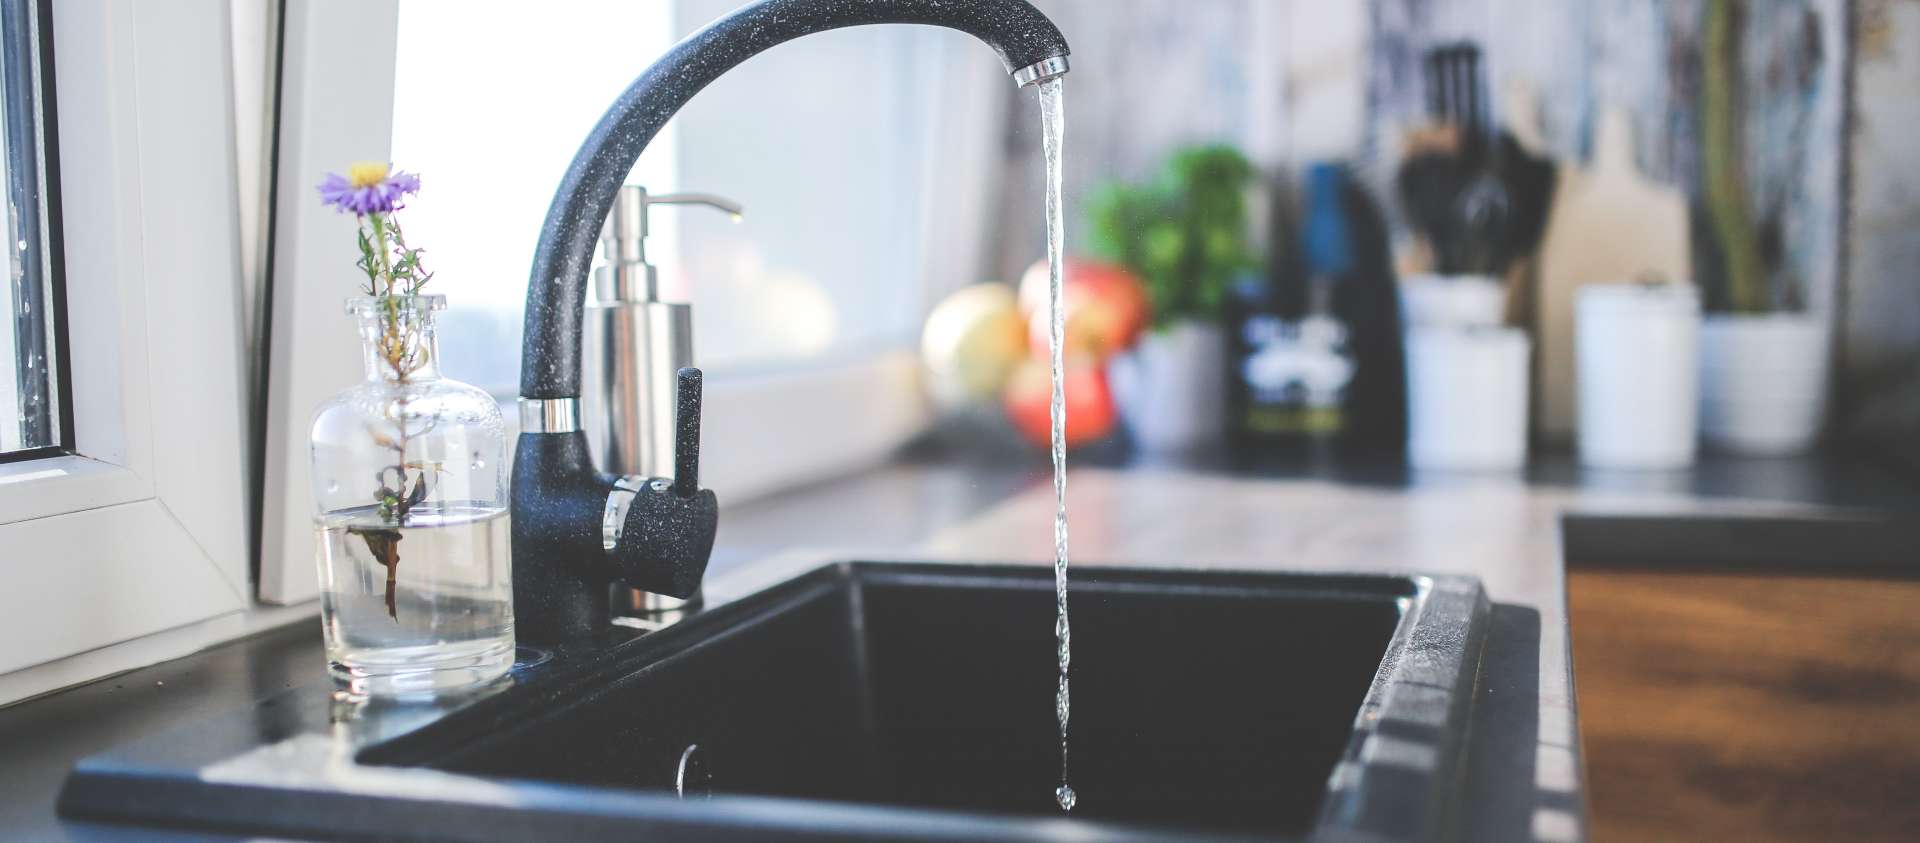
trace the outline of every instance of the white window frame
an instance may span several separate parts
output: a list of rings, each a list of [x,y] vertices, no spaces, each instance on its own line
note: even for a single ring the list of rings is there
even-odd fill
[[[248,493],[244,349],[227,6],[225,0],[63,0],[52,13],[54,76],[67,312],[75,441],[69,455],[0,465],[0,642],[0,704],[193,650],[245,628],[248,607]]]
[[[337,250],[316,245],[350,242],[351,221],[320,208],[310,195],[315,173],[386,152],[390,148],[394,55],[398,39],[398,0],[289,0],[285,14],[272,330],[260,598],[271,603],[305,600],[318,593],[312,566],[311,495],[307,479],[305,423],[311,408],[357,376],[356,339],[335,323],[345,265]],[[702,485],[714,488],[725,505],[881,462],[930,425],[932,415],[921,397],[919,362],[910,337],[899,344],[796,370],[710,376],[705,404]],[[989,50],[964,43],[966,70],[942,75],[927,95],[946,108],[929,108],[930,136],[946,145],[925,163],[925,243],[919,268],[927,308],[942,294],[974,280],[997,180],[978,177],[994,158],[1011,86]],[[932,49],[959,49],[950,42],[934,42]]]
[[[394,68],[398,15],[397,0],[288,0],[283,8],[278,145],[273,232],[266,391],[259,598],[267,603],[290,604],[318,598],[308,444],[312,413],[319,403],[362,378],[358,336],[346,319],[343,304],[353,284],[351,259],[341,250],[353,242],[354,219],[321,206],[314,192],[320,173],[339,170],[345,163],[386,157],[391,146]]]

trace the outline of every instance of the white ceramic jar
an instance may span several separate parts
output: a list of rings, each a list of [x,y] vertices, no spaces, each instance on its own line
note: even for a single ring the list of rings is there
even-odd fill
[[[1690,285],[1589,285],[1576,292],[1576,346],[1578,450],[1582,465],[1599,468],[1676,469],[1692,465],[1696,455],[1698,350],[1701,315],[1698,289]]]
[[[1510,328],[1414,328],[1407,333],[1408,406],[1409,410],[1408,459],[1415,468],[1455,470],[1511,470],[1523,467],[1527,458],[1529,366],[1531,344],[1524,332]]]
[[[1503,324],[1506,304],[1506,290],[1498,278],[1485,275],[1446,275],[1418,274],[1406,277],[1399,285],[1404,323],[1409,329],[1450,327],[1455,328],[1497,327]]]

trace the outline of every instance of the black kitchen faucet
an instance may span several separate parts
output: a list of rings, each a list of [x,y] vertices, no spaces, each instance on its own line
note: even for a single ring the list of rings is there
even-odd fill
[[[1068,71],[1068,46],[1056,26],[1024,0],[761,0],[717,21],[674,46],[618,97],[578,150],[556,193],[543,226],[527,290],[520,394],[521,429],[512,474],[512,545],[517,638],[527,643],[550,644],[592,633],[610,623],[609,583],[617,580],[650,592],[685,598],[698,590],[716,535],[718,510],[715,494],[697,487],[701,389],[700,371],[688,367],[677,374],[675,478],[621,477],[597,471],[581,424],[582,334],[587,277],[598,236],[623,182],[650,141],[687,101],[726,71],[772,46],[812,33],[867,24],[918,24],[943,26],[969,33],[995,49],[1020,87],[1055,79]]]

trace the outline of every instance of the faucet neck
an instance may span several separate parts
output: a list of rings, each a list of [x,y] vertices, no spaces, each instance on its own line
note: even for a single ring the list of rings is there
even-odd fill
[[[1057,28],[1026,0],[863,0],[759,0],[684,39],[644,72],[609,108],[578,151],[558,189],[543,226],[528,284],[520,395],[531,400],[581,396],[581,337],[588,272],[599,234],[620,189],[643,150],[684,104],[722,74],[754,55],[792,39],[817,32],[860,25],[893,23],[935,25],[967,32],[991,46],[1022,85],[1064,74],[1069,47]]]
[[[608,581],[679,598],[691,597],[699,588],[717,531],[718,505],[713,492],[697,488],[700,374],[689,367],[677,372],[673,486],[639,485],[595,471],[585,435],[566,419],[582,386],[582,340],[588,271],[600,232],[630,171],[648,144],[685,103],[726,71],[766,49],[810,33],[865,24],[900,23],[937,25],[966,31],[993,46],[1021,82],[1038,82],[1064,73],[1067,45],[1055,27],[1025,0],[760,0],[678,43],[622,93],[587,137],[559,186],[540,235],[527,293],[521,383],[523,419],[543,423],[523,430],[515,452],[511,488],[516,628],[526,641],[551,642],[592,633],[608,622]]]

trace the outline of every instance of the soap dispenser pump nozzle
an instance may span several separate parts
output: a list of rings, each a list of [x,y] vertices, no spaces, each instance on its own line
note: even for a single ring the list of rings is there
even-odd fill
[[[656,267],[647,261],[646,240],[650,232],[649,212],[654,205],[702,205],[726,212],[737,222],[745,211],[739,203],[716,195],[703,193],[678,193],[653,196],[641,185],[625,185],[620,190],[603,228],[600,241],[606,265],[598,273],[599,284],[598,297],[601,302],[660,301]]]

